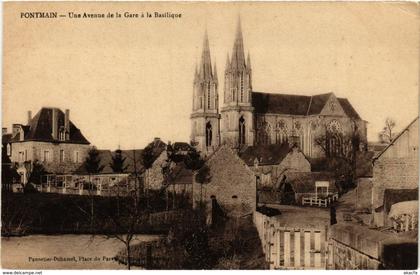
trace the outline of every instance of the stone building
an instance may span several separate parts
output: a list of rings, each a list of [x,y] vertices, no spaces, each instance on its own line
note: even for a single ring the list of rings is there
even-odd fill
[[[286,172],[311,172],[311,165],[306,157],[297,146],[291,148],[287,142],[282,144],[263,145],[247,147],[244,151],[239,153],[240,158],[248,165],[255,174],[257,181],[257,188],[270,187],[270,188],[275,187],[277,183],[281,180],[281,176]]]
[[[90,143],[76,126],[70,121],[70,110],[63,112],[57,108],[43,108],[32,118],[30,110],[28,113],[28,122],[26,125],[20,124],[13,124],[10,141],[7,145],[7,152],[12,162],[18,164],[18,172],[21,176],[21,181],[26,184],[28,174],[34,161],[40,161],[48,172],[62,174],[71,173],[77,169],[84,160],[90,147]]]
[[[286,142],[298,145],[306,156],[313,158],[323,157],[325,153],[315,142],[318,137],[327,136],[329,141],[325,141],[327,149],[332,151],[347,147],[343,140],[343,136],[349,136],[357,131],[363,145],[367,145],[366,123],[359,115],[347,99],[337,97],[332,93],[328,93],[310,96],[279,94],[257,92],[253,90],[251,60],[249,53],[245,59],[243,37],[240,22],[238,22],[231,58],[228,53],[224,75],[224,89],[222,106],[219,113],[218,104],[218,79],[216,69],[211,69],[210,53],[206,31],[200,68],[195,73],[193,95],[193,108],[191,116],[192,127],[191,134],[191,140],[195,143],[198,150],[205,154],[209,154],[220,144],[227,144],[232,148],[241,148],[255,145],[280,144]]]
[[[207,206],[206,209],[210,211],[213,205],[212,201],[216,201],[220,207],[227,216],[239,216],[253,213],[256,208],[256,179],[254,173],[238,155],[231,149],[225,145],[218,148],[208,159],[206,163],[210,171],[210,182],[202,184],[194,182],[193,187],[193,201],[196,206],[201,200]]]
[[[378,155],[373,160],[372,195],[372,207],[374,210],[374,224],[377,226],[385,226],[389,224],[388,215],[391,205],[390,203],[387,203],[388,199],[395,203],[406,200],[413,200],[412,195],[385,196],[388,194],[399,192],[412,193],[418,197],[419,166],[418,151],[418,139],[419,123],[417,117]]]

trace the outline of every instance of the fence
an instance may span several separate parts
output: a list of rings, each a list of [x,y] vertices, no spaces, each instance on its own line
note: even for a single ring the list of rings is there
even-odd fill
[[[325,197],[320,197],[319,195],[317,196],[318,195],[314,193],[307,196],[303,196],[302,199],[302,205],[306,205],[323,207],[327,207],[333,202],[337,200],[338,200],[338,193],[329,194]]]
[[[282,226],[279,221],[274,218],[266,216],[258,212],[254,212],[254,219],[267,261],[270,265],[270,269],[327,269],[327,253],[328,249],[327,232],[325,228],[320,229],[314,228],[295,228]]]

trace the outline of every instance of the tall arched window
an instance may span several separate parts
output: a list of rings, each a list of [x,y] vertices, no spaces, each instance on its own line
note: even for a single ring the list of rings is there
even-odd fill
[[[343,145],[343,141],[342,136],[343,134],[341,125],[337,120],[333,120],[328,124],[327,129],[327,138],[326,143],[327,151],[326,153],[331,156],[335,156],[338,155],[344,150]]]
[[[245,143],[245,120],[242,115],[239,120],[239,143],[240,145],[244,145]]]
[[[210,122],[207,122],[206,127],[206,145],[207,147],[211,146],[212,142],[212,126]]]
[[[284,121],[282,120],[280,120],[276,125],[276,144],[281,144],[287,142],[288,142],[288,138],[287,127]]]

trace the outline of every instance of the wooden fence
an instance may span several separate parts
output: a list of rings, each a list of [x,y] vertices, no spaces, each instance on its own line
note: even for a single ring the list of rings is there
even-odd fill
[[[266,216],[258,212],[254,212],[254,219],[267,261],[270,265],[270,269],[327,269],[327,257],[328,245],[326,228],[306,228],[286,227],[281,225],[277,219]]]

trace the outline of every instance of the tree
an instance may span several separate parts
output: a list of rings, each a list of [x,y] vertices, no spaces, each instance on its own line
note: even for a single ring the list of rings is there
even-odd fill
[[[8,188],[12,186],[13,182],[20,180],[20,176],[17,172],[16,166],[12,163],[10,159],[7,155],[6,153],[2,153],[2,169],[1,173],[2,173],[1,177],[2,183],[2,190],[8,190]],[[7,188],[4,187],[8,186],[7,187]]]
[[[48,173],[47,172],[44,167],[42,163],[37,160],[36,160],[32,163],[32,167],[29,174],[28,181],[28,185],[27,183],[24,189],[24,192],[32,192],[34,189],[32,185],[31,184],[39,185],[42,183],[41,180],[42,176],[43,176]]]
[[[142,161],[144,169],[146,174],[144,178],[145,180],[146,200],[147,205],[149,208],[148,192],[148,188],[149,188],[148,184],[149,184],[148,180],[149,176],[149,171],[152,167],[155,160],[155,156],[152,144],[147,145],[142,152]]]
[[[122,156],[122,152],[119,148],[112,157],[112,162],[111,160],[110,166],[114,173],[119,173],[117,174],[123,173],[127,170],[128,166],[124,164],[126,159],[126,158]],[[117,212],[119,215],[120,211],[120,206],[119,193],[120,195],[119,188],[120,184],[118,181],[117,186],[118,190],[117,195]]]
[[[203,184],[207,184],[210,180],[210,171],[209,166],[205,165],[205,161],[201,156],[196,150],[196,149],[192,147],[185,157],[184,162],[187,168],[188,169],[193,170],[191,171],[196,172],[195,179],[199,184],[200,182],[200,203],[202,203],[202,190]]]
[[[357,156],[361,141],[360,131],[356,122],[357,121],[352,120],[352,128],[350,133],[345,134],[338,132],[332,132],[326,128],[325,131],[325,135],[318,136],[315,140],[315,144],[324,152],[327,163],[327,170],[334,173],[336,181],[343,190],[353,187],[356,180]]]
[[[383,143],[390,144],[393,140],[395,137],[394,129],[396,125],[395,121],[393,119],[388,117],[385,121],[385,125],[382,130],[379,134],[379,140]]]
[[[123,164],[125,163],[126,158],[122,156],[122,152],[120,149],[116,150],[114,157],[113,155],[112,157],[112,161],[110,164],[110,166],[114,173],[124,173],[127,169],[128,168],[127,165]]]
[[[101,159],[99,155],[99,151],[95,148],[97,147],[93,147],[88,151],[88,155],[86,158],[84,163],[84,167],[89,176],[88,188],[88,192],[91,200],[91,207],[90,211],[91,223],[91,230],[93,229],[94,215],[94,196],[93,191],[95,191],[96,187],[97,186],[92,183],[92,178],[91,180],[92,175],[100,173],[103,169],[105,167],[99,163],[101,163]]]

